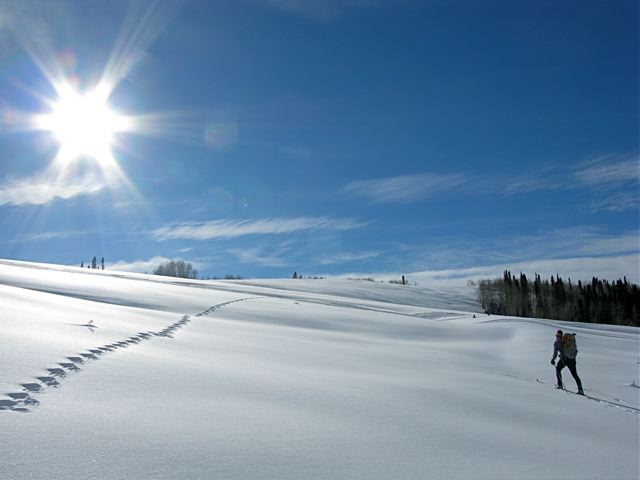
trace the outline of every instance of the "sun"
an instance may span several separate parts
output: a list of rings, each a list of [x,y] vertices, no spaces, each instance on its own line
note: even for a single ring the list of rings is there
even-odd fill
[[[112,148],[116,133],[130,130],[130,120],[125,116],[119,114],[112,109],[108,101],[108,96],[103,89],[98,87],[93,90],[85,93],[80,93],[70,89],[60,92],[58,100],[51,103],[51,112],[40,116],[37,123],[40,129],[51,132],[60,146],[58,159],[65,163],[69,163],[80,158],[89,157],[101,164],[113,161]]]

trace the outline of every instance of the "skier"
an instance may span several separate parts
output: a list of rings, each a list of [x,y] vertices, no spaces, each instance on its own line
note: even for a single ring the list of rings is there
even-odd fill
[[[557,382],[556,388],[563,389],[563,385],[561,371],[565,366],[568,367],[578,387],[578,394],[584,395],[584,393],[581,381],[577,373],[575,356],[577,355],[577,348],[575,348],[575,341],[571,352],[567,350],[565,353],[565,343],[563,340],[563,330],[557,330],[555,337],[553,356],[551,360],[551,364],[556,366],[556,372]],[[556,365],[555,359],[559,354],[559,361]]]

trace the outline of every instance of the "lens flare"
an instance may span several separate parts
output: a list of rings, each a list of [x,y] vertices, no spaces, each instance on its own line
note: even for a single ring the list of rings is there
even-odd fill
[[[131,121],[126,117],[115,112],[108,103],[108,95],[101,88],[97,88],[92,91],[82,94],[69,89],[59,93],[59,99],[52,104],[50,113],[39,116],[37,120],[37,125],[40,129],[52,132],[60,145],[59,158],[66,163],[82,157],[89,157],[101,163],[112,157],[111,150],[116,132],[127,132],[131,127]]]

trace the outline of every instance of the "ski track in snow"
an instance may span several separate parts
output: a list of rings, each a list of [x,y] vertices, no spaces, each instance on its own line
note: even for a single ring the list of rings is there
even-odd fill
[[[87,350],[76,354],[71,354],[65,358],[69,361],[60,362],[55,367],[43,369],[48,373],[41,376],[36,376],[32,382],[21,384],[22,390],[4,394],[10,399],[0,399],[0,411],[9,411],[25,413],[30,412],[32,407],[37,407],[41,402],[33,396],[43,393],[50,387],[57,388],[66,377],[73,373],[80,372],[91,360],[97,360],[108,353],[147,341],[155,337],[173,338],[174,333],[192,321],[192,315],[184,315],[177,321],[158,331],[140,332],[121,341],[117,341]],[[198,317],[206,316],[221,308],[234,303],[248,300],[256,297],[248,297],[230,301],[215,305],[193,316]]]
[[[620,399],[613,397],[608,397],[611,399],[602,398],[600,397],[607,396],[602,392],[591,389],[584,388],[585,395],[581,395],[574,391],[568,389],[565,387],[559,390],[561,390],[568,394],[574,395],[597,402],[606,407],[619,409],[640,416],[640,408],[625,404]],[[543,385],[546,385],[544,381],[536,378],[536,382]]]

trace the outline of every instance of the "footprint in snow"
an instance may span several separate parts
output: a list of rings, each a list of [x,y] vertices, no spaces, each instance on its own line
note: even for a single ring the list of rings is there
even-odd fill
[[[11,410],[19,404],[17,401],[11,400],[0,400],[0,410]]]
[[[16,412],[27,413],[30,411],[29,409],[24,407],[22,403],[9,400],[0,400],[0,411],[4,410],[8,410]]]
[[[50,376],[45,376],[41,377],[35,377],[46,386],[52,386],[56,387],[60,385],[60,383],[54,377]]]
[[[42,384],[36,383],[26,383],[21,385],[26,391],[31,392],[40,392],[43,388]]]
[[[67,369],[71,371],[80,371],[80,368],[73,363],[63,362],[62,361],[59,365],[63,366],[62,367]]]
[[[32,397],[28,394],[24,392],[18,392],[14,393],[10,393],[6,395],[19,403],[26,405],[37,406],[40,402]]]
[[[21,392],[17,393],[10,393],[6,395],[10,397],[14,400],[20,401],[29,398],[29,397],[28,393],[24,392]]]

